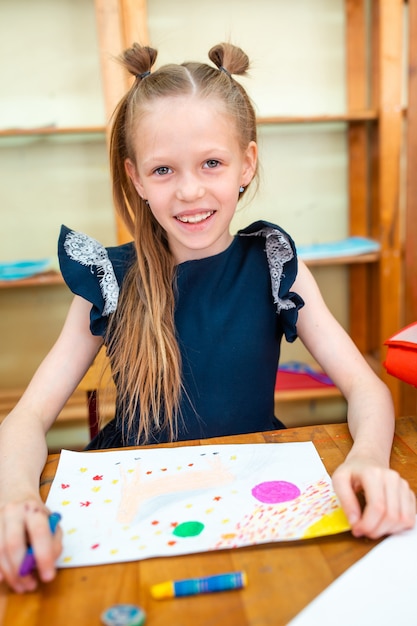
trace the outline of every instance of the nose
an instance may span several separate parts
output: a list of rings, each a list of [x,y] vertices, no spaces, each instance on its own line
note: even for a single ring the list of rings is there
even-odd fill
[[[205,193],[205,188],[201,181],[197,175],[190,174],[186,174],[179,179],[177,188],[176,195],[178,199],[184,202],[190,202],[194,201],[203,197]]]

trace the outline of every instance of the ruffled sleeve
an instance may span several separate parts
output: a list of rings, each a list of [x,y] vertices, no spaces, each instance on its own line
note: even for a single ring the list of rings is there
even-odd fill
[[[94,239],[84,234],[62,226],[58,244],[58,254],[61,272],[66,283],[73,293],[82,297],[93,304],[90,315],[90,328],[93,335],[104,335],[107,326],[108,316],[116,310],[118,301],[120,287],[127,269],[132,262],[133,252],[133,244],[107,248]]]
[[[270,272],[272,296],[281,321],[286,340],[292,343],[297,337],[297,327],[298,311],[304,304],[303,299],[291,289],[296,278],[298,265],[295,245],[292,239],[284,230],[277,226],[264,221],[258,221],[237,233],[241,236],[261,236],[265,238],[265,251]]]

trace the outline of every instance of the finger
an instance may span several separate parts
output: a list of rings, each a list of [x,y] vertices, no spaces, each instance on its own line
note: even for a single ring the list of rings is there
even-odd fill
[[[406,529],[412,528],[415,523],[415,512],[416,506],[415,497],[408,484],[400,475],[395,472],[391,472],[390,479],[386,486],[387,492],[388,513],[386,525],[384,529],[385,533],[390,533],[399,532]]]
[[[351,476],[349,472],[342,470],[335,472],[332,478],[334,489],[346,516],[351,526],[354,526],[361,517],[361,507],[351,480]]]
[[[27,524],[28,534],[31,539],[31,545],[35,558],[37,571],[40,578],[43,582],[48,582],[53,579],[56,573],[55,562],[61,550],[61,540],[62,534],[58,527],[54,533],[51,532],[47,513],[46,515],[44,510],[41,515],[32,515],[28,517]]]
[[[354,534],[359,533],[375,539],[410,528],[415,523],[414,506],[410,494],[408,483],[396,472],[392,470],[381,470],[381,477],[367,475],[364,485],[366,504],[362,518],[354,530]]]
[[[385,491],[383,485],[378,481],[367,478],[363,482],[363,488],[365,503],[361,516],[358,520],[352,527],[352,534],[356,537],[366,536],[370,538],[376,538],[378,534],[376,530],[379,526],[385,514]]]
[[[25,520],[24,507],[22,503],[15,505],[9,505],[3,509],[1,518],[2,522],[0,526],[0,567],[3,578],[12,589],[19,593],[27,591],[32,591],[36,586],[36,581],[33,576],[29,576],[22,578],[19,574],[19,569],[25,554],[27,546],[26,541]]]

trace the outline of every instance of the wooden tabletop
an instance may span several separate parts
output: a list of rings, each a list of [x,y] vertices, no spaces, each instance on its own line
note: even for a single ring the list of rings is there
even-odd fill
[[[348,532],[339,535],[287,543],[279,543],[243,548],[109,565],[58,570],[56,579],[33,593],[22,595],[9,592],[4,586],[0,586],[0,623],[4,626],[44,626],[48,624],[60,626],[99,626],[101,612],[114,603],[131,603],[141,606],[147,614],[146,626],[283,626],[345,570],[369,551],[377,542],[366,539],[355,539]],[[329,473],[341,463],[351,447],[351,440],[346,424],[294,428],[276,432],[191,442],[191,445],[219,443],[249,443],[313,441]],[[159,601],[150,598],[150,586],[164,579],[169,580],[197,577],[237,570],[246,570],[250,584],[242,590]],[[413,490],[417,493],[417,417],[405,417],[397,420],[391,465],[403,476],[408,479]],[[41,480],[41,491],[45,499],[57,467],[59,455],[50,455]]]

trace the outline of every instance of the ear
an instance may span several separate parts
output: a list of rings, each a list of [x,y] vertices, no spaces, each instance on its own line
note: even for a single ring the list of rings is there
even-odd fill
[[[251,141],[248,145],[244,155],[242,173],[242,179],[241,184],[245,187],[250,183],[254,176],[256,171],[258,155],[258,148],[256,142]]]
[[[125,161],[125,169],[127,174],[131,180],[137,192],[141,198],[144,198],[144,191],[143,186],[135,165],[131,159],[127,158]]]

